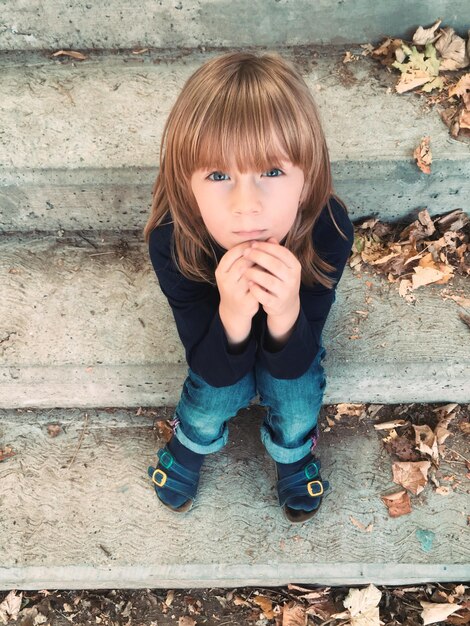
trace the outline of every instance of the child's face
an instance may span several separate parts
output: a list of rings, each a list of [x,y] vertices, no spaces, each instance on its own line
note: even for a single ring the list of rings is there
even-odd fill
[[[245,241],[254,240],[266,240],[273,236],[280,242],[287,234],[294,222],[298,209],[304,184],[304,175],[302,170],[288,161],[282,161],[279,168],[273,168],[264,172],[249,171],[242,174],[232,164],[227,171],[222,172],[215,170],[198,170],[191,176],[191,187],[199,207],[202,218],[208,231],[219,244],[227,250]]]

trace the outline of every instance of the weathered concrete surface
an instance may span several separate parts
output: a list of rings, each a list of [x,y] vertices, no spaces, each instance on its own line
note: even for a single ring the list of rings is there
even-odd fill
[[[167,510],[157,500],[146,471],[161,443],[152,427],[152,418],[121,410],[113,412],[51,410],[46,412],[0,412],[0,445],[10,445],[17,455],[0,464],[0,589],[235,586],[242,585],[280,585],[289,582],[323,584],[403,584],[427,581],[464,581],[470,578],[470,543],[467,523],[468,487],[464,464],[454,463],[445,447],[438,476],[454,475],[449,496],[437,495],[429,484],[419,496],[412,496],[412,514],[391,519],[379,496],[393,486],[391,460],[371,422],[356,422],[348,428],[340,423],[321,435],[319,449],[324,475],[333,486],[316,517],[303,525],[292,525],[281,515],[275,490],[274,464],[262,447],[258,433],[263,413],[261,407],[250,407],[230,422],[230,444],[218,454],[208,457],[203,468],[198,497],[192,511],[180,517]],[[465,444],[456,427],[446,444],[465,456]],[[430,551],[424,551],[416,533],[419,529],[436,533]],[[60,423],[63,432],[54,439],[46,433],[48,423]],[[358,530],[351,518],[366,526],[373,524],[372,532]]]
[[[13,55],[0,60],[0,114],[2,121],[2,140],[0,144],[0,231],[31,230],[130,229],[141,228],[145,223],[151,200],[151,188],[157,172],[160,138],[166,118],[185,80],[210,54],[194,53],[177,57],[152,53],[137,58],[131,54],[102,55],[97,53],[85,62],[62,62],[39,55]],[[467,209],[470,195],[470,152],[468,143],[452,139],[436,111],[426,110],[425,101],[413,94],[400,96],[386,91],[398,78],[364,56],[358,62],[342,64],[343,51],[338,49],[289,51],[281,48],[280,53],[297,62],[318,103],[328,142],[337,191],[348,204],[353,218],[376,214],[387,220],[397,219],[426,206],[431,215],[456,208]],[[430,135],[433,154],[432,175],[422,174],[411,155],[422,137]]]
[[[63,407],[164,405],[177,403],[187,368],[183,351],[169,306],[159,288],[139,233],[76,233],[70,236],[38,235],[4,236],[0,242],[0,283],[3,289],[0,304],[0,407]],[[324,363],[328,381],[325,393],[325,402],[359,401],[392,403],[397,402],[470,401],[470,347],[467,327],[458,315],[464,311],[449,295],[470,296],[469,279],[457,276],[447,285],[428,286],[415,291],[416,300],[412,305],[399,296],[397,286],[370,274],[357,275],[347,266],[324,331],[327,354]]]
[[[377,41],[385,35],[410,37],[419,25],[428,26],[440,16],[445,20],[444,25],[453,26],[464,34],[470,26],[467,0],[430,0],[410,3],[405,0],[378,3],[371,0],[338,1],[326,0],[235,0],[183,0],[172,2],[155,2],[144,0],[137,6],[121,0],[102,0],[98,3],[89,2],[59,3],[47,0],[20,3],[16,0],[3,0],[0,27],[0,49],[125,48],[149,46],[158,48],[212,46],[220,47],[264,45],[268,46]]]

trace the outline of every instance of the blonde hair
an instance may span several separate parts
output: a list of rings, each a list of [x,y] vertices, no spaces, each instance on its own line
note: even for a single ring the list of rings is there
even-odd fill
[[[190,183],[192,173],[201,168],[227,169],[232,157],[240,171],[266,171],[286,157],[304,171],[305,183],[297,215],[284,244],[298,259],[302,267],[302,280],[307,286],[318,282],[330,289],[335,282],[322,271],[333,272],[335,268],[321,259],[312,246],[312,230],[323,208],[327,204],[333,222],[343,238],[348,239],[335,222],[329,203],[330,196],[336,197],[347,213],[346,207],[333,192],[329,155],[317,108],[306,84],[294,67],[275,52],[258,56],[252,53],[236,52],[222,55],[203,64],[186,82],[169,115],[164,128],[161,146],[159,171],[152,190],[151,215],[144,229],[145,241],[149,240],[151,231],[157,227],[169,212],[174,228],[173,258],[183,275],[193,280],[215,283],[214,274],[217,262],[212,239],[201,217]]]

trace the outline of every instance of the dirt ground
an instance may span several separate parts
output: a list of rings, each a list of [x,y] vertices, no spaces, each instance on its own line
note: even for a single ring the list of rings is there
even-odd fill
[[[272,624],[282,626],[332,626],[350,624],[348,619],[335,619],[330,616],[346,611],[343,603],[350,590],[345,587],[332,588],[291,586],[275,588],[201,589],[173,590],[149,589],[140,590],[56,591],[23,592],[22,609],[18,619],[8,621],[10,625],[32,626],[38,624],[61,626],[99,624],[103,626],[133,625],[146,626],[236,626],[240,625],[265,626]],[[417,626],[423,624],[421,601],[439,604],[457,604],[462,608],[440,623],[462,625],[470,623],[470,595],[468,585],[453,584],[428,584],[411,587],[378,587],[381,597],[379,605],[380,620],[384,626]],[[355,622],[360,626],[379,626],[379,621]],[[4,600],[8,592],[1,592],[0,601]]]

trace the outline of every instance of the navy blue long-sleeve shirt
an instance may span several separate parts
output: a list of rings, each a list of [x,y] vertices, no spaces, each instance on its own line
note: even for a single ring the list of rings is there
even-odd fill
[[[354,241],[354,229],[346,211],[336,199],[330,198],[330,206],[336,222],[348,239],[343,239],[333,223],[325,205],[313,229],[313,245],[320,257],[335,267],[336,271],[328,274],[336,283],[331,290],[320,284],[300,286],[300,312],[289,339],[281,349],[274,351],[270,350],[266,313],[261,307],[253,319],[251,332],[241,351],[230,349],[219,314],[220,295],[216,286],[191,280],[183,276],[174,263],[171,253],[173,225],[166,220],[151,232],[149,240],[150,257],[162,291],[170,304],[180,338],[184,346],[189,367],[212,386],[220,387],[234,384],[254,367],[255,360],[259,359],[273,377],[284,379],[297,378],[306,372],[319,350],[321,334],[331,307],[335,299],[335,289],[342,275]],[[214,246],[219,262],[226,250],[219,246]]]

